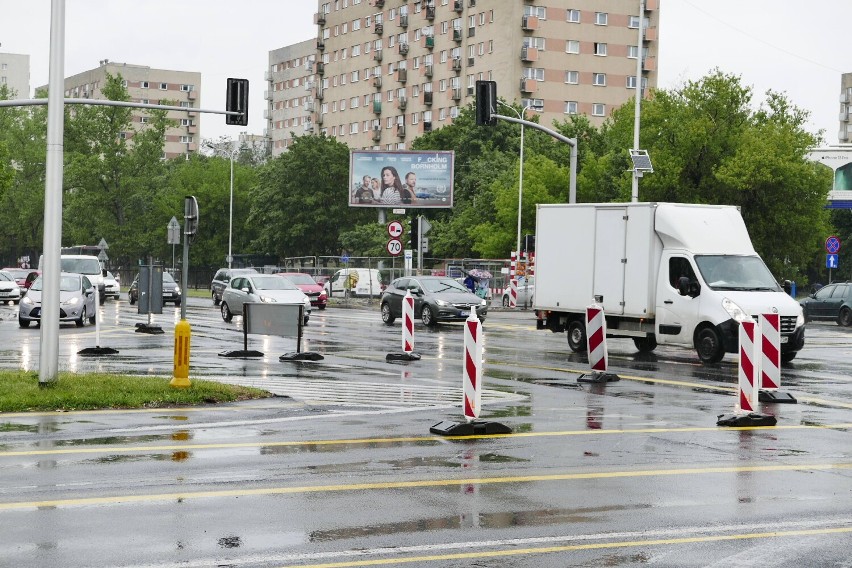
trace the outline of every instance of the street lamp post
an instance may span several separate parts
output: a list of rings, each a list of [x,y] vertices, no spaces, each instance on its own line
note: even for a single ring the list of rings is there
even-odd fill
[[[227,265],[230,270],[232,267],[232,238],[233,216],[233,203],[234,181],[234,158],[239,149],[240,148],[234,148],[229,152],[230,168],[230,179],[229,202],[229,221],[228,244]],[[203,145],[217,153],[219,152],[219,148],[208,142]],[[229,145],[233,146],[233,142],[229,140]]]

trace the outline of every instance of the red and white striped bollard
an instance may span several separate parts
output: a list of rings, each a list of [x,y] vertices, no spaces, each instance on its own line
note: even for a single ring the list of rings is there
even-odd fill
[[[402,303],[402,348],[403,352],[410,353],[414,351],[413,329],[414,329],[414,299],[408,289]]]
[[[606,343],[606,325],[604,311],[600,305],[594,303],[586,308],[586,329],[588,356],[590,366],[592,371],[606,372],[608,367],[608,355]]]
[[[760,372],[759,331],[758,325],[753,321],[745,321],[740,323],[739,334],[739,346],[738,387],[737,402],[735,406],[735,412],[755,412],[758,400],[758,396]]]
[[[472,306],[471,311],[464,325],[463,395],[463,406],[465,419],[469,422],[479,417],[481,406],[482,349],[482,328],[481,323],[476,315],[476,308]]]
[[[780,386],[780,365],[781,361],[780,342],[780,316],[776,314],[761,314],[759,318],[761,337],[761,379],[759,385],[760,389],[776,391]]]
[[[509,308],[516,308],[517,306],[518,285],[518,281],[515,277],[510,280],[509,299]]]

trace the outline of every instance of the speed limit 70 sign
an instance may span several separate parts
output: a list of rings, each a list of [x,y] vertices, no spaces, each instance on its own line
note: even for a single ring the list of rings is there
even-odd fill
[[[400,240],[395,238],[391,238],[387,243],[386,248],[389,254],[393,256],[398,256],[402,251],[402,244]]]

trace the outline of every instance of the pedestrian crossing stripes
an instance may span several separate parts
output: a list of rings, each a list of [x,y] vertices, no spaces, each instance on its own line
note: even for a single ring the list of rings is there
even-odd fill
[[[205,379],[263,389],[280,396],[287,396],[310,405],[326,405],[383,408],[425,408],[462,406],[461,382],[454,385],[444,382],[426,384],[403,380],[394,383],[384,382],[342,381],[311,378],[312,379],[279,377],[212,377],[206,376]],[[482,388],[482,405],[509,403],[527,400],[527,395]]]

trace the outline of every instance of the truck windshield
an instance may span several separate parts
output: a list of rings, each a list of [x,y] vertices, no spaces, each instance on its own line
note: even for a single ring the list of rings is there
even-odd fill
[[[756,256],[710,255],[698,255],[695,259],[702,277],[711,289],[718,290],[761,291],[781,291],[780,287],[760,257]]]
[[[61,258],[61,271],[65,272],[92,275],[97,275],[101,273],[100,264],[97,258],[91,257],[93,258]]]

